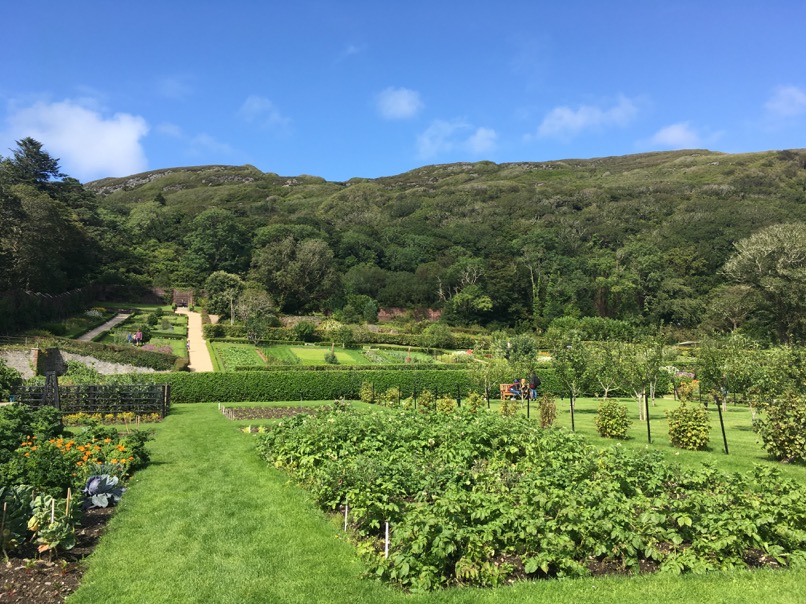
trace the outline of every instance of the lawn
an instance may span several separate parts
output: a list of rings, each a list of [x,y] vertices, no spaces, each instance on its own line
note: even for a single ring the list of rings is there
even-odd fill
[[[727,412],[723,414],[729,454],[725,454],[717,409],[711,403],[709,410],[711,427],[709,448],[702,451],[689,451],[678,449],[672,446],[669,438],[666,411],[675,408],[680,404],[669,396],[657,399],[654,407],[650,402],[650,425],[651,445],[648,445],[646,421],[638,421],[637,403],[635,399],[618,399],[626,405],[633,421],[626,440],[618,441],[627,448],[644,448],[648,446],[661,451],[670,459],[687,467],[695,467],[707,461],[718,464],[721,469],[728,471],[750,471],[755,463],[773,463],[784,472],[806,483],[806,464],[781,464],[771,461],[752,428],[751,412],[747,406],[729,403]],[[607,446],[613,444],[615,440],[599,437],[594,422],[600,398],[579,398],[575,407],[574,420],[575,431],[586,436],[590,441],[598,445]],[[557,425],[571,430],[571,417],[568,397],[556,400],[557,408]],[[539,413],[536,403],[531,403],[530,417],[537,421]],[[491,399],[491,407],[498,411],[499,401]],[[521,414],[526,414],[526,403],[520,409]]]
[[[275,345],[262,348],[263,353],[276,364],[301,365],[326,365],[325,354],[331,350],[330,346],[296,346]],[[364,355],[361,350],[347,349],[336,347],[334,353],[339,364],[348,365],[364,365],[371,363]]]
[[[152,464],[135,476],[95,553],[89,560],[82,586],[68,601],[73,604],[113,601],[118,603],[285,602],[518,603],[522,602],[643,604],[647,601],[717,603],[768,601],[784,604],[802,602],[806,596],[806,570],[712,573],[708,575],[616,577],[537,581],[492,590],[454,589],[425,594],[403,594],[362,575],[363,568],[352,547],[342,538],[339,518],[328,518],[316,510],[307,494],[289,483],[285,475],[261,462],[254,449],[254,436],[238,431],[239,424],[225,419],[215,404],[176,405],[167,419],[156,427],[156,440],[150,444]],[[729,457],[713,452],[709,457],[721,467]],[[579,431],[587,424],[580,409]]]
[[[321,365],[326,364],[324,358],[326,353],[330,352],[331,347],[305,346],[289,347],[290,352],[299,359],[304,365]],[[339,348],[337,347],[333,349],[339,364],[350,365],[360,365],[369,364],[369,361],[365,358],[360,350]]]

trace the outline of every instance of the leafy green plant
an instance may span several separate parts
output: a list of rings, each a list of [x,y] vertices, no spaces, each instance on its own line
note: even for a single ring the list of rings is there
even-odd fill
[[[779,398],[765,402],[759,405],[763,412],[754,423],[754,429],[760,436],[766,450],[776,459],[787,462],[794,462],[806,460],[806,398],[790,392]]]
[[[324,357],[325,362],[329,364],[333,364],[334,365],[339,363],[338,359],[334,351],[330,350],[325,352]]]
[[[30,516],[30,503],[32,499],[33,488],[28,485],[11,486],[7,485],[0,485],[0,549],[4,556],[8,556],[8,550],[14,549],[25,540],[27,533],[27,523]]]
[[[107,474],[101,474],[88,477],[82,492],[85,498],[82,509],[104,508],[116,505],[119,501],[126,489],[118,485],[120,480],[118,476],[114,476]]]
[[[691,450],[699,450],[707,447],[710,435],[710,424],[707,412],[701,405],[690,405],[682,401],[677,408],[667,412],[670,440],[675,447]]]
[[[596,429],[601,437],[611,438],[624,439],[632,422],[628,416],[627,407],[622,403],[611,399],[600,402],[595,420]]]
[[[40,553],[47,551],[50,553],[58,549],[65,550],[72,549],[75,545],[75,528],[79,522],[80,514],[80,508],[74,505],[73,499],[70,491],[68,490],[66,499],[57,499],[49,495],[41,494],[34,497],[31,503],[32,514],[28,521],[27,527],[33,534],[39,545],[38,549]]]

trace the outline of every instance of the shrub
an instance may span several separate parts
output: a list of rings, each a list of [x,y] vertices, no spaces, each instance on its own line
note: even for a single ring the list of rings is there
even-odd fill
[[[334,351],[330,350],[326,352],[325,351],[324,359],[327,364],[334,364],[334,365],[339,363],[336,355]]]
[[[430,413],[436,410],[436,399],[434,395],[431,391],[426,389],[421,392],[417,397],[417,410],[423,413]]]
[[[440,397],[436,402],[436,412],[447,414],[452,413],[458,408],[457,402],[455,399],[448,397]]]
[[[473,391],[467,397],[465,406],[471,414],[476,414],[486,406],[486,401],[484,397],[480,393]]]
[[[760,436],[767,451],[776,459],[786,462],[806,461],[806,397],[799,397],[790,392],[779,399],[759,405],[764,413],[754,421],[754,429]]]
[[[375,402],[374,397],[374,388],[371,382],[365,381],[361,383],[359,394],[359,400],[365,403],[371,404]]]
[[[379,398],[378,403],[386,407],[397,407],[400,400],[400,389],[397,387],[391,387],[386,390]]]
[[[600,403],[595,420],[595,425],[600,436],[610,438],[625,439],[631,423],[628,414],[626,405],[611,399]]]
[[[548,428],[552,426],[556,420],[557,410],[555,398],[550,393],[546,392],[541,397],[539,404],[539,412],[541,428]]]
[[[692,450],[698,450],[706,448],[709,442],[710,424],[707,411],[699,405],[691,406],[682,401],[678,408],[667,412],[670,439],[674,447]]]
[[[499,410],[500,415],[504,417],[511,417],[516,415],[519,409],[520,405],[519,400],[513,396],[512,398],[503,400],[501,403]]]

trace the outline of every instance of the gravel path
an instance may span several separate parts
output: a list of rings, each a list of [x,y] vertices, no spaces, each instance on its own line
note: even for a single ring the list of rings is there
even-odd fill
[[[200,314],[194,311],[190,311],[186,308],[176,308],[176,314],[184,314],[188,315],[189,370],[196,372],[214,372],[212,361],[205,341],[203,337],[202,323]]]
[[[101,333],[110,330],[127,319],[132,315],[125,313],[120,313],[102,325],[91,330],[75,339],[82,341],[90,341]]]

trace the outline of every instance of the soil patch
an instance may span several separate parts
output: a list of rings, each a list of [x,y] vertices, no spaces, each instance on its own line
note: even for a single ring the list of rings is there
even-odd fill
[[[312,414],[324,408],[322,407],[305,407],[298,406],[294,407],[232,407],[222,408],[222,411],[228,419],[237,420],[279,419],[290,417],[303,413],[308,414]]]
[[[29,604],[55,604],[65,602],[65,598],[78,588],[85,569],[83,561],[94,549],[115,508],[99,508],[85,511],[82,516],[80,525],[76,530],[76,545],[73,549],[61,553],[52,560],[40,559],[35,544],[27,544],[7,560],[0,560],[0,603]]]

